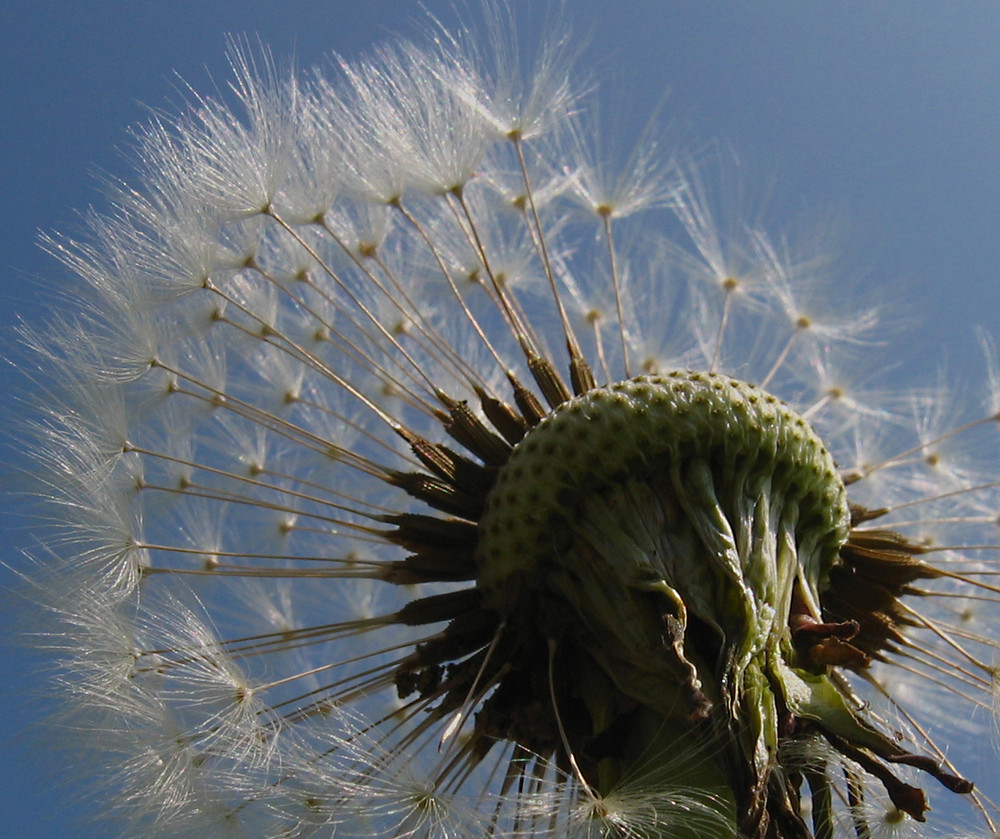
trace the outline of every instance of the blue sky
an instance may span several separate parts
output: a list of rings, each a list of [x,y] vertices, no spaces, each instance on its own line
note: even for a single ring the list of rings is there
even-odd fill
[[[566,17],[588,44],[584,56],[610,101],[602,115],[638,125],[667,97],[665,112],[682,144],[692,150],[717,142],[731,143],[747,169],[751,183],[772,185],[772,216],[832,213],[842,225],[848,256],[890,311],[918,322],[912,343],[900,349],[912,375],[936,376],[942,357],[956,374],[973,378],[981,369],[971,327],[978,324],[997,335],[1000,305],[1000,6],[993,2],[741,2],[638,0],[618,9],[598,0],[566,0]],[[120,150],[128,145],[127,127],[143,119],[148,109],[180,100],[180,79],[203,91],[226,80],[225,33],[258,34],[280,59],[294,54],[300,67],[316,64],[333,49],[352,56],[393,31],[413,32],[421,6],[407,0],[369,0],[200,2],[7,0],[0,12],[0,177],[5,199],[0,205],[0,328],[6,356],[21,360],[6,338],[19,315],[29,321],[45,319],[46,297],[66,276],[36,245],[39,230],[73,231],[79,210],[100,202],[99,172],[127,172]],[[68,798],[44,779],[45,756],[32,738],[17,734],[31,714],[17,699],[17,676],[0,726],[0,819],[9,835],[22,837],[83,836]],[[30,522],[4,509],[3,562],[17,564],[16,545],[30,542]],[[446,22],[455,20],[450,2],[426,0],[425,5]],[[18,652],[3,659],[5,669],[24,669],[27,658]],[[0,385],[7,393],[15,373],[5,367]],[[535,0],[511,0],[515,9],[529,9]]]

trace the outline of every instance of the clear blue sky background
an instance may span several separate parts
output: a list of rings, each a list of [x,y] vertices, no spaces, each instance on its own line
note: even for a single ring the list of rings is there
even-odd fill
[[[775,213],[831,210],[848,224],[850,257],[874,283],[886,282],[883,301],[922,321],[916,344],[905,348],[917,374],[936,375],[938,360],[945,354],[953,371],[973,377],[981,370],[970,329],[974,323],[1000,334],[1000,2],[885,0],[878,2],[624,0],[616,10],[605,0],[565,0],[566,16],[590,43],[586,55],[617,104],[603,111],[637,123],[669,93],[667,111],[690,149],[718,140],[733,143],[757,182],[774,181],[779,198]],[[117,149],[127,145],[126,128],[177,95],[178,75],[201,91],[226,80],[224,33],[258,33],[280,58],[295,54],[301,67],[314,64],[332,49],[353,56],[389,32],[413,32],[420,6],[410,0],[230,0],[121,0],[117,2],[6,0],[0,11],[0,324],[4,343],[18,315],[32,322],[46,317],[40,279],[58,282],[64,273],[35,245],[38,230],[73,230],[77,211],[101,200],[95,173],[126,171]],[[0,835],[26,838],[94,835],[78,825],[68,793],[46,783],[44,751],[18,732],[30,717],[30,706],[18,700],[27,657],[15,652],[2,660],[9,686],[0,718]],[[18,563],[17,545],[30,542],[30,524],[4,508],[2,561]],[[446,21],[454,19],[450,2],[427,0],[424,4]],[[8,367],[0,380],[4,400],[15,377]],[[537,0],[511,0],[515,8],[530,8]]]

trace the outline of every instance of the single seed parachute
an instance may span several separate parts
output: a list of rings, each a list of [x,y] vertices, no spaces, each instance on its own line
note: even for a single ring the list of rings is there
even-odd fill
[[[970,719],[990,713],[997,685],[998,387],[943,423],[940,408],[956,404],[940,386],[870,400],[840,372],[885,337],[877,312],[860,309],[845,318],[807,309],[798,276],[808,268],[812,298],[823,254],[796,252],[763,228],[716,218],[707,185],[712,162],[681,165],[645,139],[611,187],[588,142],[589,123],[567,36],[556,35],[527,60],[494,8],[487,40],[435,27],[425,46],[401,40],[307,78],[279,71],[267,55],[233,46],[235,106],[200,97],[170,123],[161,117],[139,132],[140,185],[117,192],[85,242],[51,237],[46,245],[83,280],[79,304],[24,336],[47,365],[34,432],[37,486],[52,519],[36,595],[54,622],[64,720],[95,770],[94,793],[129,835],[830,839],[916,832],[933,819],[928,804],[954,798],[979,836],[998,831],[998,808],[968,777],[960,744]],[[843,306],[842,282],[825,290]]]

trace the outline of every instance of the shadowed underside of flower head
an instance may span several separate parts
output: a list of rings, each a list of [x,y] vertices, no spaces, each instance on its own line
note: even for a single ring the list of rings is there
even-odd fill
[[[493,11],[487,42],[437,29],[428,49],[404,41],[301,80],[234,48],[236,112],[208,97],[138,133],[143,186],[119,191],[87,244],[55,239],[48,246],[87,283],[79,304],[27,339],[51,364],[36,461],[54,522],[42,599],[58,618],[69,719],[104,771],[99,793],[139,832],[252,835],[744,837],[794,839],[907,834],[927,818],[927,785],[966,797],[983,830],[996,831],[996,807],[964,777],[958,738],[990,715],[998,628],[996,388],[966,414],[941,385],[896,393],[864,387],[848,371],[866,356],[890,352],[877,314],[852,302],[824,254],[796,250],[753,220],[718,218],[705,165],[680,163],[646,137],[614,174],[589,144],[585,100],[569,75],[570,42],[552,38],[527,62]]]

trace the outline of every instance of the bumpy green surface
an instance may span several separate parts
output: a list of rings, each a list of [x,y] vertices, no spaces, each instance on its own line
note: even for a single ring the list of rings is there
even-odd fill
[[[557,408],[522,440],[499,475],[480,523],[479,584],[488,590],[517,571],[536,571],[561,545],[570,520],[584,498],[623,479],[652,475],[676,463],[698,459],[712,464],[713,474],[745,481],[748,475],[766,475],[772,490],[798,505],[799,530],[806,530],[827,564],[846,537],[849,519],[845,490],[829,453],[810,425],[780,400],[758,388],[720,374],[677,371],[664,375],[639,377],[585,393]],[[825,568],[805,569],[814,584]]]

